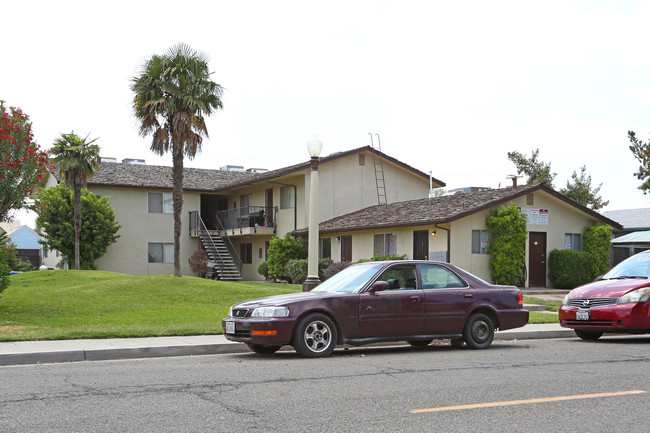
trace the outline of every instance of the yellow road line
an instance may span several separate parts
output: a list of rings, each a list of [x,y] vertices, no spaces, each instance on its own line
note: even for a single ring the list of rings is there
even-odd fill
[[[539,403],[552,402],[570,400],[608,397],[629,395],[646,393],[646,391],[638,390],[634,390],[632,391],[626,391],[606,393],[590,394],[541,398],[498,402],[473,404],[422,409],[411,410],[410,413],[420,413],[459,410],[492,407]]]

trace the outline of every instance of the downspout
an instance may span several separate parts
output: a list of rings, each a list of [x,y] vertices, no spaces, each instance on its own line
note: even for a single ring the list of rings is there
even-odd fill
[[[451,230],[447,228],[439,226],[438,224],[434,224],[434,226],[435,228],[445,230],[447,233],[447,263],[450,263],[450,245],[451,247],[450,238]]]
[[[286,186],[293,187],[294,191],[294,201],[295,199],[294,208],[294,231],[297,230],[297,202],[298,204],[297,195],[297,186],[292,184],[288,184],[275,181],[266,180],[267,183],[278,184],[284,186]]]

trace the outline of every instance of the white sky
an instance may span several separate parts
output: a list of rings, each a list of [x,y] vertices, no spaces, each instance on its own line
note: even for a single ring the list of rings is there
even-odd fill
[[[650,20],[650,1],[367,1],[117,1],[109,2],[20,0],[2,5],[3,62],[0,66],[0,98],[30,114],[37,142],[46,150],[59,135],[74,130],[78,135],[98,137],[103,156],[146,159],[147,164],[171,165],[171,156],[157,157],[149,151],[150,137],[141,138],[132,112],[130,82],[150,55],[164,53],[175,43],[184,42],[209,56],[213,79],[224,87],[223,110],[208,119],[210,138],[204,141],[203,152],[186,166],[216,168],[230,164],[273,169],[308,160],[306,141],[315,134],[323,140],[322,156],[370,144],[369,132],[380,134],[382,151],[447,183],[447,188],[509,185],[506,176],[516,172],[506,153],[515,149],[529,156],[532,150],[539,147],[541,160],[552,163],[556,189],[563,188],[573,172],[585,164],[595,186],[602,183],[601,196],[611,204],[604,210],[649,207],[650,199],[638,190],[639,181],[633,175],[639,166],[628,148],[627,130],[634,130],[645,142],[650,135],[650,58],[647,54],[647,24]]]

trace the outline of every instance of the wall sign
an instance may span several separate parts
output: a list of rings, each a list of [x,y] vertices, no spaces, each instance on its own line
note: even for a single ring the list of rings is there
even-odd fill
[[[528,226],[529,225],[549,225],[549,210],[547,209],[525,208],[521,208],[522,213],[526,216]]]

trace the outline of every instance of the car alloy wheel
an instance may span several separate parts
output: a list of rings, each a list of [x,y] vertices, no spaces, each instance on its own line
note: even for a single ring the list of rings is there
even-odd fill
[[[490,346],[494,336],[494,326],[491,319],[486,314],[478,313],[470,316],[465,326],[463,337],[468,346],[473,349],[484,349]]]
[[[330,355],[336,346],[337,340],[337,330],[332,320],[324,314],[316,313],[312,313],[303,318],[296,327],[294,333],[294,347],[300,356],[311,357],[324,357]]]

